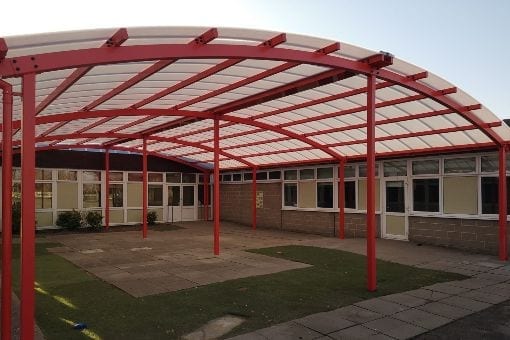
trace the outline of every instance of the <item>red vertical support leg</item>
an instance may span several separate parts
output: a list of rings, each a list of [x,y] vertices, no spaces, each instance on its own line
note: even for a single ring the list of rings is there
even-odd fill
[[[12,86],[2,83],[3,93],[3,114],[2,147],[2,266],[1,289],[1,339],[9,340],[12,338],[11,329],[12,293],[12,229],[12,113],[13,103]]]
[[[376,78],[374,74],[369,74],[367,77],[367,158],[367,238],[367,287],[369,291],[375,291],[376,289],[376,236],[375,195],[375,92]]]
[[[110,222],[110,177],[109,172],[110,174],[109,165],[109,149],[106,149],[105,152],[105,198],[106,196],[105,203],[105,228],[108,230]]]
[[[148,188],[147,181],[148,183],[147,164],[147,142],[146,138],[143,138],[143,167],[142,165],[143,180],[142,187],[143,185],[142,198],[142,203],[143,205],[142,210],[143,212],[142,217],[143,221],[142,222],[142,233],[144,240],[147,236],[147,219],[148,197]]]
[[[209,220],[209,180],[210,174],[207,172],[205,172],[204,175],[204,194],[203,192],[204,198],[203,196],[204,204],[204,220],[207,221]]]
[[[256,231],[257,219],[257,208],[256,204],[257,188],[257,183],[256,178],[257,172],[256,168],[253,168],[252,173],[252,229]]]
[[[214,193],[213,197],[214,219],[214,254],[218,256],[220,251],[219,240],[220,218],[220,196],[219,161],[219,119],[215,117],[214,122]]]
[[[345,208],[345,178],[344,167],[345,163],[343,160],[339,162],[338,175],[339,179],[338,184],[338,204],[339,208],[338,227],[338,236],[341,240],[345,238]]]
[[[21,184],[22,205],[21,228],[21,278],[20,301],[21,305],[20,310],[20,340],[30,340],[34,338],[35,296],[34,284],[35,278],[35,74],[28,74],[23,76],[22,81],[23,105],[22,121],[21,164],[22,179]]]
[[[508,261],[507,242],[507,199],[506,166],[506,146],[500,146],[499,151],[499,200],[498,204],[499,208],[499,256],[500,260],[504,261]]]

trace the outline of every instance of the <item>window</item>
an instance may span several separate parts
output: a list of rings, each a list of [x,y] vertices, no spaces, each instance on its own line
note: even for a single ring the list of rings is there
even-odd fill
[[[96,184],[86,183],[88,184],[83,184],[83,208],[96,208],[101,207],[101,186],[100,184]]]
[[[251,181],[253,178],[253,176],[251,172],[245,172],[243,175],[244,181]]]
[[[224,174],[223,177],[222,176],[224,182],[230,182],[232,179],[232,175],[230,174]]]
[[[143,177],[142,173],[128,173],[128,181],[133,182],[141,182],[143,181]]]
[[[123,173],[121,172],[110,172],[109,175],[109,180],[112,181],[119,181],[119,182],[123,181]]]
[[[163,189],[162,185],[148,185],[148,206],[162,206],[163,204]]]
[[[476,172],[476,159],[473,157],[469,158],[453,158],[444,160],[444,173],[446,174],[467,173]]]
[[[101,181],[101,172],[99,171],[83,171],[82,176],[83,181],[89,182],[96,181]]]
[[[110,207],[123,207],[123,184],[110,184],[109,189],[109,201]]]
[[[166,182],[171,183],[181,183],[181,173],[167,173],[166,176]]]
[[[52,207],[52,183],[36,183],[35,188],[35,193],[36,209],[51,209]]]
[[[333,177],[333,168],[317,168],[317,179],[332,179]]]
[[[50,170],[40,169],[36,169],[36,180],[52,180],[52,171]]]
[[[163,182],[163,174],[161,173],[148,173],[148,182]]]
[[[194,186],[184,186],[182,187],[183,193],[183,206],[194,206]]]
[[[413,161],[412,164],[412,171],[413,175],[422,175],[439,174],[439,160],[423,160],[419,161]]]
[[[204,189],[205,185],[203,184],[201,184],[197,186],[198,191],[197,196],[198,194],[198,202],[199,206],[203,206],[204,204]],[[211,205],[211,200],[212,194],[211,190],[212,186],[208,185],[209,189],[208,204],[209,205]]]
[[[317,207],[322,208],[333,208],[333,183],[329,182],[318,182],[317,185]]]
[[[355,166],[351,165],[352,166],[345,166],[344,169],[344,174],[345,178],[352,178],[356,176],[355,173]]]
[[[76,181],[77,179],[77,171],[69,170],[58,170],[58,180],[61,181]]]
[[[237,173],[239,174],[233,174],[233,177],[232,178],[234,182],[239,182],[243,179],[242,178],[241,174]]]
[[[15,180],[20,181],[21,179],[21,169],[13,169],[13,180]]]
[[[267,180],[267,172],[263,171],[265,172],[257,172],[256,175],[256,180],[259,181],[263,181]]]
[[[481,171],[484,172],[495,172],[499,171],[499,160],[498,155],[491,155],[489,156],[482,156],[481,159]],[[506,162],[506,172],[510,171],[510,157],[507,157]]]
[[[284,180],[297,180],[297,170],[285,170],[284,173]]]
[[[313,169],[303,169],[299,171],[300,180],[307,180],[314,179],[315,177],[315,170]]]
[[[405,202],[404,181],[386,181],[386,212],[394,212],[405,213]]]
[[[344,183],[345,193],[345,208],[356,209],[356,185],[355,181],[347,181]]]
[[[359,176],[360,177],[366,177],[367,172],[366,168],[366,164],[361,164],[358,166]],[[376,164],[375,167],[375,176],[378,176],[379,174],[378,172],[379,168],[378,164]]]
[[[184,173],[182,175],[182,182],[185,183],[196,183],[196,174]]]
[[[407,161],[393,161],[389,162],[384,162],[384,176],[386,177],[399,176],[406,176],[407,174]]]
[[[434,212],[439,212],[439,179],[435,178],[433,179],[413,179],[413,211]],[[414,163],[413,165],[413,171],[414,169]]]
[[[499,200],[498,182],[499,184],[498,177],[482,177],[481,180],[482,209],[482,214],[498,214],[499,205],[498,198]],[[510,177],[507,177],[507,193],[510,192]],[[507,212],[510,212],[510,200],[507,199]]]
[[[285,183],[284,186],[284,206],[289,207],[296,207],[297,205],[297,184],[295,183]]]
[[[281,178],[281,171],[270,171],[269,173],[268,171],[269,180],[280,180]]]
[[[13,202],[21,202],[21,183],[19,182],[14,182],[12,188],[12,196]]]

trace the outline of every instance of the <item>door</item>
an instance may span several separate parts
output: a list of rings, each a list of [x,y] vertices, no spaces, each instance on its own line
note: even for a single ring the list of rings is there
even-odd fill
[[[197,219],[196,214],[196,210],[195,189],[195,185],[182,185],[182,221],[193,221]]]
[[[407,179],[387,179],[384,183],[385,188],[384,193],[384,205],[382,217],[383,223],[383,237],[394,239],[407,240],[408,236],[408,216],[407,183]]]
[[[177,185],[169,185],[168,188],[168,222],[179,222],[182,220],[181,197],[181,187]]]

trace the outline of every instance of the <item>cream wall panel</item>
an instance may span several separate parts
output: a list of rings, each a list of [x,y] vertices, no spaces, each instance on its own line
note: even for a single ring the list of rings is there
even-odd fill
[[[130,207],[141,207],[142,205],[142,187],[143,187],[142,183],[128,183],[127,186],[127,206]]]
[[[316,208],[316,181],[304,182],[304,181],[299,183],[298,188],[299,192],[298,193],[298,208]]]
[[[454,176],[456,177],[444,177],[443,182],[443,211],[447,214],[477,214],[477,202],[478,180],[476,176],[468,176],[460,177]]]
[[[366,199],[367,183],[366,179],[359,179],[358,182],[358,210],[366,210]],[[375,199],[376,211],[380,211],[380,180],[376,178],[375,183],[375,195],[376,195]]]
[[[78,209],[78,182],[57,182],[57,209]]]

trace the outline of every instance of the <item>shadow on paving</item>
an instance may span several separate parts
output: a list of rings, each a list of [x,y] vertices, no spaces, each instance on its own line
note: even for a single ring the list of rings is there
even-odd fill
[[[510,299],[504,302],[477,313],[451,323],[414,338],[412,339],[421,340],[450,339],[474,340],[483,339],[510,339]]]

